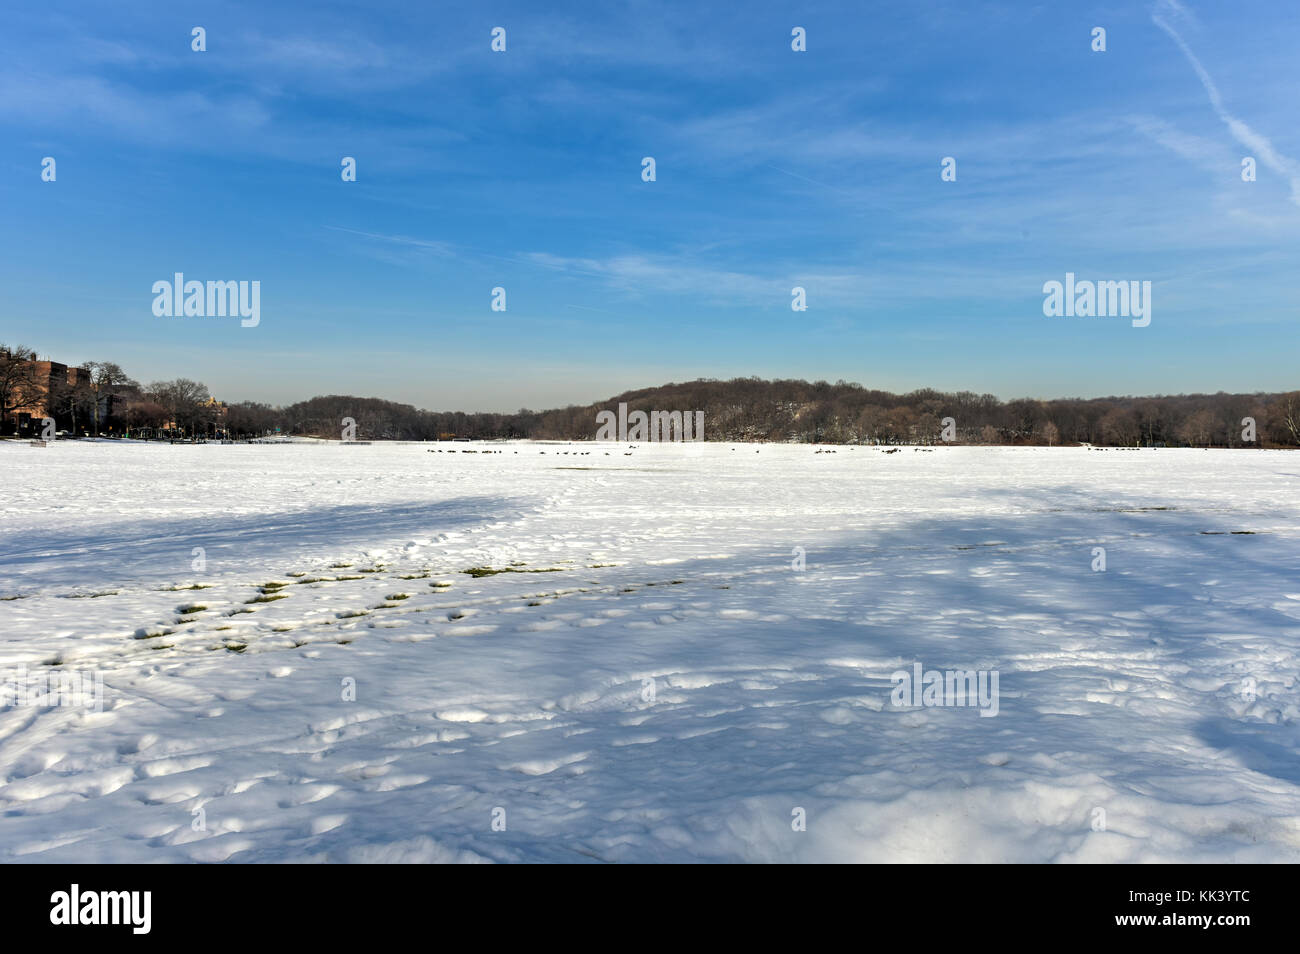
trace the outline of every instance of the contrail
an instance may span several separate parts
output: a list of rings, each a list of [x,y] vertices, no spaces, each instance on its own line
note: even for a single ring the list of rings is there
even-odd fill
[[[1179,15],[1188,14],[1176,0],[1161,0],[1152,16],[1153,22],[1171,37],[1195,70],[1205,90],[1216,113],[1239,143],[1256,154],[1265,166],[1287,179],[1291,186],[1291,201],[1300,206],[1300,164],[1276,151],[1268,139],[1252,130],[1247,124],[1229,113],[1224,104],[1220,92],[1208,72],[1181,36],[1159,11],[1164,7]]]

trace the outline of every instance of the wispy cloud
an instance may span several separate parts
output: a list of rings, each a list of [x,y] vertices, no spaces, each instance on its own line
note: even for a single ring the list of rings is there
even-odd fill
[[[1218,117],[1227,127],[1235,140],[1254,154],[1269,169],[1287,179],[1291,187],[1291,201],[1300,206],[1300,163],[1276,150],[1269,139],[1229,112],[1218,88],[1209,73],[1169,19],[1190,19],[1190,12],[1177,0],[1159,0],[1152,16],[1153,22],[1173,40],[1195,71]]]
[[[1168,122],[1156,116],[1132,116],[1127,120],[1135,131],[1208,172],[1221,176],[1230,174],[1240,158],[1223,142],[1181,131]]]

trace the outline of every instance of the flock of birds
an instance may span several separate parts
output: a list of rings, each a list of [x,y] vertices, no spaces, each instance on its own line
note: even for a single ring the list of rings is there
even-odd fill
[[[427,449],[427,453],[501,454],[505,454],[504,450],[485,449],[481,450],[469,449]],[[553,452],[558,456],[588,456],[595,452],[589,451],[557,451]],[[839,452],[836,448],[819,448],[813,453],[818,454],[834,454]],[[894,447],[882,450],[884,454],[899,453],[903,448]],[[629,445],[629,449],[623,455],[630,457],[639,445]],[[933,452],[932,448],[913,447],[913,452]],[[541,450],[538,455],[546,455],[547,451]],[[755,449],[755,454],[760,453],[762,449]],[[732,447],[730,451],[735,452],[738,448]],[[604,452],[604,456],[610,456],[610,452]],[[515,450],[511,452],[517,455],[519,451]],[[1088,448],[1102,450],[1107,448]],[[849,446],[850,451],[857,449]],[[1119,449],[1136,449],[1134,448],[1115,448]]]

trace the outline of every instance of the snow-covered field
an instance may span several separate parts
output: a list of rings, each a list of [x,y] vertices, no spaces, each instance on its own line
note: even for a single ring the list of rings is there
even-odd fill
[[[938,447],[930,451],[737,445],[480,445],[365,445],[159,446],[64,442],[42,449],[7,441],[0,449],[0,672],[73,671],[103,676],[102,707],[11,705],[0,710],[0,861],[1300,861],[1300,454],[1289,452]],[[914,666],[998,672],[997,716],[969,707],[894,705],[891,674]]]

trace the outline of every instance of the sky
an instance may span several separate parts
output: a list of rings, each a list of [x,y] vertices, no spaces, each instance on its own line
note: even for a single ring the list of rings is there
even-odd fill
[[[287,403],[320,394],[374,395],[437,410],[510,410],[584,403],[669,381],[746,376],[847,380],[898,392],[924,387],[1022,397],[1291,390],[1300,387],[1300,122],[1300,6],[1270,0],[1082,3],[919,0],[914,3],[371,3],[58,3],[8,6],[0,36],[0,339],[65,363],[113,360],[139,381],[197,378],[221,399]],[[1151,281],[1151,324],[1135,328],[1127,318],[1045,317],[1043,285],[1070,272],[1082,280]],[[260,281],[260,319],[155,316],[153,285],[180,272],[189,280]],[[805,289],[807,311],[791,310],[794,287]],[[343,181],[342,158],[356,159],[356,181]],[[1256,181],[1242,181],[1243,158],[1255,159]],[[505,51],[492,50],[494,27],[505,29]],[[643,179],[643,157],[655,158],[655,181]],[[955,159],[956,179],[941,177],[943,158]],[[55,159],[55,181],[42,179],[44,158]],[[792,50],[794,28],[804,29],[806,50]],[[496,287],[505,288],[505,311],[491,308]]]

